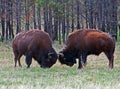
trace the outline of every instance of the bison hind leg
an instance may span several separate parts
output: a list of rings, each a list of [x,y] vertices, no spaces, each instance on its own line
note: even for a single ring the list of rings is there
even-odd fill
[[[18,51],[14,51],[14,56],[15,56],[14,60],[15,64],[14,66],[15,68],[17,64],[17,60],[18,62],[20,67],[22,67],[21,62],[20,64],[20,59],[22,55],[22,53],[21,55]]]
[[[14,60],[15,64],[14,67],[16,67],[17,61],[17,57],[15,57]]]
[[[14,60],[15,64],[14,66],[15,68],[17,64],[18,52],[16,51],[14,51]]]
[[[17,58],[19,65],[19,67],[22,67],[20,60],[20,59],[22,55],[23,54],[19,54],[18,58]]]
[[[114,66],[114,57],[113,53],[111,53],[105,52],[105,54],[107,57],[109,61],[109,67],[111,70]]]

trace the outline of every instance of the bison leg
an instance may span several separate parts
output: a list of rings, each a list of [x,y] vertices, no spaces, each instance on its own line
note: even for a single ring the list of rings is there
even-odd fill
[[[81,61],[81,57],[80,55],[78,62],[78,66],[79,64],[78,69],[81,69],[83,67]]]
[[[15,50],[14,52],[14,57],[15,55],[14,60],[15,64],[14,67],[16,67],[17,62],[18,54]]]
[[[22,55],[23,54],[19,54],[17,59],[19,64],[19,67],[22,67],[20,60],[20,59]]]
[[[20,54],[16,51],[14,53],[15,58],[14,59],[15,63],[14,67],[16,67],[17,63],[17,59],[19,63],[20,68],[21,66],[20,59],[22,55]]]
[[[31,53],[27,53],[26,56],[26,60],[27,68],[29,68],[31,64],[32,60],[32,57]]]
[[[14,58],[15,63],[14,67],[16,67],[17,61],[17,60],[18,59]]]
[[[15,64],[14,67],[16,67],[17,62],[17,58],[15,56],[14,60]]]
[[[82,62],[83,66],[86,66],[87,62],[87,56],[84,52],[82,55]]]
[[[105,53],[105,54],[107,57],[109,61],[109,67],[111,70],[114,66],[114,58],[113,54],[106,52]]]

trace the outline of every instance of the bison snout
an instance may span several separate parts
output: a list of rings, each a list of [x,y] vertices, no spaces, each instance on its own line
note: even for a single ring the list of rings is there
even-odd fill
[[[73,63],[68,62],[67,65],[71,67],[75,64]]]
[[[43,65],[40,66],[40,67],[45,69],[46,68],[51,68],[47,66],[47,67]]]

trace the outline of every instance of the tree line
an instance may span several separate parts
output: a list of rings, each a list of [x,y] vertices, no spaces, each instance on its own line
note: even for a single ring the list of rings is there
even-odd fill
[[[8,41],[14,38],[15,34],[16,34],[24,30],[36,29],[43,30],[49,33],[49,34],[53,41],[57,40],[60,43],[65,42],[66,39],[69,33],[73,31],[75,29],[89,28],[93,29],[97,29],[113,34],[117,34],[118,20],[118,9],[120,1],[118,0],[0,0],[0,16],[1,22],[0,20],[1,26],[0,24],[1,41]]]

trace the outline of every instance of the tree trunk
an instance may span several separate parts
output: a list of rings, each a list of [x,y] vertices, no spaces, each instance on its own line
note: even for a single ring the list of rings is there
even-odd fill
[[[102,29],[101,29],[104,33],[106,30],[106,25],[105,27],[106,22],[105,24],[106,17],[105,13],[106,11],[105,4],[106,4],[105,0],[103,0],[102,3],[102,8],[105,8],[103,9],[102,10]]]
[[[72,17],[71,15],[72,19],[71,26],[73,32],[74,28],[74,3],[73,2],[75,1],[72,0],[72,8],[71,6],[72,12]]]
[[[41,6],[38,6],[37,9],[37,13],[38,25],[38,29],[41,30]]]
[[[62,21],[62,37],[64,43],[65,41],[65,13],[66,15],[65,11],[65,7],[63,7],[62,14],[63,12]],[[64,3],[63,1],[62,3]]]
[[[109,32],[110,32],[110,0],[106,0],[106,9],[107,7],[106,12],[106,31]]]
[[[59,36],[58,39],[59,37],[59,44],[61,44],[61,19],[59,15],[58,20],[59,18],[58,23],[58,28],[59,34],[58,32]]]
[[[100,0],[97,2],[97,11],[96,9],[97,13],[96,11],[97,17],[96,15],[97,23],[97,28],[100,30],[102,30],[102,8],[103,10],[102,5],[102,1]]]
[[[93,23],[93,1],[91,0],[89,2],[89,27],[93,29],[94,28]]]
[[[88,4],[89,4],[87,0],[84,1],[85,7],[85,18],[86,28],[89,28],[88,23]]]
[[[44,28],[45,32],[48,32],[49,34],[48,29],[48,7],[49,1],[47,0],[45,1],[44,14]]]
[[[67,4],[66,11],[66,31],[65,29],[66,33],[66,37],[65,41],[66,41],[69,33],[70,27],[69,29],[70,23],[69,24],[70,20],[69,16],[70,18],[69,11],[70,13],[69,4]]]
[[[53,41],[56,40],[58,40],[58,19],[59,21],[58,14],[58,8],[57,6],[54,10],[54,26],[53,37]],[[56,0],[56,4],[57,2],[57,0]]]
[[[36,20],[36,11],[35,7],[36,9],[36,4],[34,2],[33,7],[33,19],[34,29],[37,29]]]
[[[6,12],[7,10],[6,15],[7,13],[6,18],[6,41],[8,44],[9,37],[8,33],[10,32],[11,34],[10,30],[11,32],[10,27],[10,9],[11,5],[10,7],[11,0],[10,0],[6,2],[6,7],[7,5]]]
[[[21,1],[20,0],[16,0],[16,20],[17,24],[16,33],[19,33],[21,30]]]
[[[52,35],[53,31],[52,18],[52,11],[50,7],[49,8],[49,19],[48,23],[49,21],[48,25],[49,29],[47,30],[49,30],[49,34],[52,39],[53,39],[53,33]]]
[[[80,23],[80,14],[79,16],[80,12],[80,4],[79,0],[76,1],[77,5],[77,29],[80,29],[81,28]]]
[[[28,0],[25,0],[25,17],[26,19],[25,30],[29,30],[29,9],[28,5],[28,3],[29,5]]]
[[[112,24],[111,29],[111,33],[117,35],[117,24],[118,26],[117,17],[117,7],[118,3],[117,5],[117,0],[111,0],[111,8],[112,6],[111,11],[111,26]]]
[[[5,34],[5,16],[6,18],[5,9],[5,1],[3,0],[1,0],[1,6],[2,4],[1,9],[1,19],[2,31],[1,37],[2,41],[3,42]]]
[[[13,27],[13,4],[12,0],[11,0],[10,7],[10,31],[9,35],[12,37],[9,38],[14,38],[14,34]]]

